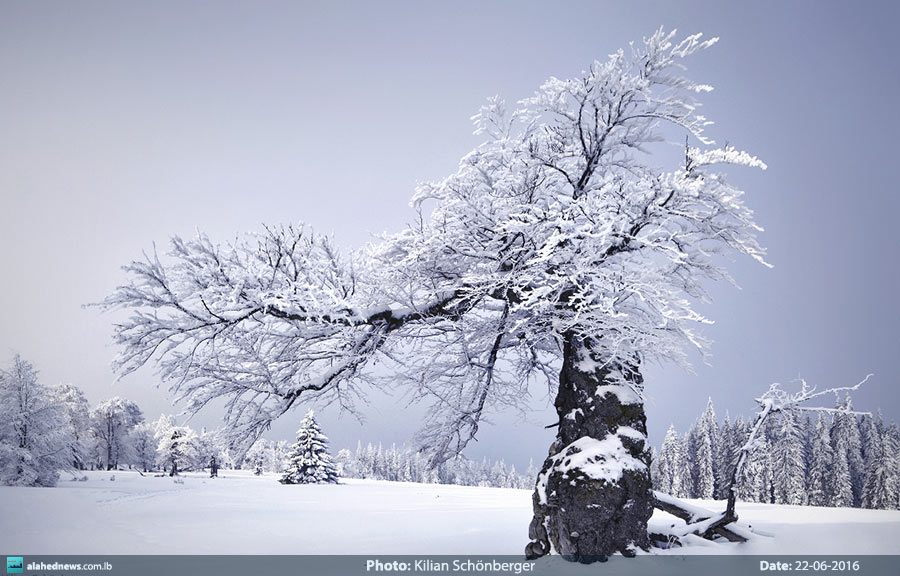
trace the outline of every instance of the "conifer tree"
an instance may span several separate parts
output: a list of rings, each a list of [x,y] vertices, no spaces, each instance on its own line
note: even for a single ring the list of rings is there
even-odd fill
[[[737,495],[739,500],[765,503],[770,502],[771,492],[771,463],[769,457],[770,446],[767,434],[763,433],[755,439],[755,449],[751,452],[739,478]]]
[[[657,475],[655,479],[659,490],[667,494],[675,495],[675,482],[677,473],[678,445],[678,437],[674,425],[670,425],[668,430],[657,460]]]
[[[848,463],[846,445],[842,439],[838,438],[833,447],[833,457],[832,466],[826,478],[826,483],[829,505],[835,507],[851,507],[853,504],[853,496],[851,484],[850,468]],[[833,426],[832,431],[836,430]]]
[[[721,431],[719,447],[717,455],[717,466],[719,482],[717,485],[716,499],[723,499],[728,497],[728,492],[731,487],[731,480],[738,455],[738,451],[743,444],[737,424],[732,425],[727,412],[720,431]]]
[[[694,497],[688,453],[689,447],[689,434],[686,434],[676,442],[676,448],[673,477],[673,490],[672,495],[681,498],[689,498]]]
[[[896,423],[892,423],[885,431],[885,449],[886,453],[892,455],[891,462],[891,472],[887,489],[890,508],[900,509],[900,430]]]
[[[800,429],[802,437],[802,443],[804,463],[804,492],[806,496],[806,502],[808,505],[809,496],[808,489],[812,458],[812,448],[814,440],[816,434],[815,429],[815,425],[812,421],[808,413],[804,415]]]
[[[811,447],[811,454],[807,479],[808,504],[816,506],[828,506],[830,502],[830,469],[834,454],[830,442],[829,428],[823,413],[819,412]]]
[[[774,453],[772,458],[774,466],[773,474],[775,503],[801,505],[806,503],[805,482],[805,470],[802,437],[798,423],[795,418],[795,414],[790,412],[782,412],[780,420],[778,435],[773,448]]]
[[[708,424],[702,419],[692,427],[690,434],[692,440],[689,444],[691,448],[690,460],[692,469],[691,473],[693,480],[693,492],[695,498],[711,499],[714,494],[715,482],[713,468],[713,445]]]
[[[897,480],[897,474],[895,454],[890,435],[885,431],[879,414],[877,421],[867,417],[865,424],[863,437],[866,441],[866,467],[862,506],[866,508],[881,509],[895,508],[897,504],[896,500],[892,498],[893,486]]]
[[[338,483],[338,475],[332,459],[328,451],[327,438],[321,431],[314,417],[314,413],[311,409],[306,415],[297,434],[297,440],[290,453],[286,470],[280,482],[284,484]]]
[[[864,483],[864,465],[862,455],[862,447],[859,423],[855,415],[851,413],[853,409],[849,392],[843,403],[843,408],[848,413],[841,413],[837,415],[841,425],[845,428],[847,459],[851,485],[852,501],[853,506],[861,506]]]
[[[714,497],[717,492],[720,481],[720,473],[717,468],[718,458],[718,454],[720,447],[720,433],[714,409],[712,398],[709,396],[706,408],[700,418],[700,426],[704,434],[709,438],[710,448],[709,471],[712,482],[712,489],[709,494],[709,498]]]

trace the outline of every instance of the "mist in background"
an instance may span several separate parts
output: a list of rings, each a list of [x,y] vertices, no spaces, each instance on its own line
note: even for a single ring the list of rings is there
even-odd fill
[[[499,94],[511,102],[530,95],[550,76],[569,77],[660,27],[722,38],[717,46],[688,61],[690,77],[717,88],[703,100],[712,138],[748,150],[768,163],[768,171],[733,169],[729,178],[747,191],[773,270],[746,258],[729,266],[741,290],[725,285],[709,286],[713,301],[700,309],[718,322],[703,332],[714,341],[711,358],[695,358],[694,374],[669,364],[644,368],[650,438],[656,446],[671,422],[683,433],[712,397],[719,415],[752,414],[755,398],[774,381],[787,382],[799,376],[822,387],[852,385],[871,372],[876,376],[853,398],[856,409],[883,410],[886,420],[900,419],[898,351],[900,203],[897,187],[899,51],[893,35],[900,11],[896,4],[651,2],[456,2],[381,2],[1,3],[0,18],[0,355],[4,366],[15,350],[38,367],[44,383],[71,382],[83,388],[92,404],[116,394],[138,402],[148,419],[179,411],[150,367],[113,384],[111,335],[116,316],[81,306],[102,299],[125,279],[119,267],[156,248],[165,253],[169,237],[203,231],[222,243],[268,224],[306,222],[350,250],[376,240],[373,235],[401,230],[415,215],[407,205],[417,182],[444,178],[477,143],[469,118],[490,95]],[[556,421],[547,390],[537,389],[526,413],[496,413],[466,455],[504,459],[519,466],[542,461],[554,434],[543,427]],[[335,449],[363,442],[406,443],[420,423],[415,409],[406,409],[402,394],[373,393],[362,422],[324,406],[317,414]],[[305,411],[302,407],[280,419],[268,437],[291,438]],[[211,408],[190,422],[194,428],[219,426],[220,413]]]

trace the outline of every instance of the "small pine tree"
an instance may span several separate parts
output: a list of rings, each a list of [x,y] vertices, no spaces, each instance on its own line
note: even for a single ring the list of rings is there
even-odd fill
[[[297,434],[297,440],[289,454],[287,468],[280,482],[284,484],[337,483],[338,478],[337,470],[327,449],[328,439],[321,431],[314,417],[314,413],[311,409],[305,417]]]

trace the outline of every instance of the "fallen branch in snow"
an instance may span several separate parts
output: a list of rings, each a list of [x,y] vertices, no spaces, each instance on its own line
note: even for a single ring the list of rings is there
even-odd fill
[[[852,411],[847,407],[841,408],[813,407],[800,406],[805,402],[828,394],[856,390],[873,375],[869,374],[854,386],[831,388],[819,392],[801,379],[801,388],[799,392],[790,393],[782,389],[778,383],[773,383],[767,392],[757,399],[760,409],[745,443],[740,449],[740,456],[732,474],[726,510],[720,514],[687,503],[658,491],[654,491],[653,506],[684,521],[686,526],[676,528],[674,524],[666,533],[649,533],[651,542],[660,547],[682,546],[683,540],[698,537],[711,541],[721,537],[731,542],[746,542],[753,532],[736,524],[738,518],[735,511],[738,480],[751,452],[758,445],[757,436],[768,416],[775,413],[796,410],[854,414],[868,414]]]
[[[734,531],[730,525],[737,519],[728,517],[726,513],[716,513],[681,501],[671,496],[658,491],[654,491],[654,507],[673,515],[685,521],[686,526],[667,534],[651,534],[651,541],[666,543],[670,546],[674,544],[681,544],[680,539],[689,534],[694,534],[708,540],[713,540],[720,536],[731,542],[744,542],[748,539],[746,534]]]

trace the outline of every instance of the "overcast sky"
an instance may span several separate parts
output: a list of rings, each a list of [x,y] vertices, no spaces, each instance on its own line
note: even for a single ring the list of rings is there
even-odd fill
[[[876,375],[856,397],[856,407],[900,418],[898,351],[900,211],[897,176],[900,123],[896,3],[776,2],[454,2],[152,2],[1,2],[0,17],[0,351],[4,365],[15,350],[37,366],[45,383],[72,382],[84,389],[92,403],[116,394],[136,400],[150,419],[174,410],[151,368],[113,384],[111,335],[114,316],[80,306],[101,299],[124,279],[119,267],[176,234],[191,236],[198,228],[223,241],[267,223],[306,222],[348,247],[358,247],[382,231],[397,231],[413,218],[407,203],[416,183],[453,173],[459,158],[478,143],[468,119],[490,94],[513,101],[530,95],[549,76],[569,77],[661,26],[722,37],[718,46],[690,60],[689,75],[717,89],[705,99],[705,112],[715,123],[708,135],[758,155],[770,165],[766,172],[734,169],[731,174],[766,230],[761,236],[774,268],[769,270],[746,258],[730,268],[743,289],[712,286],[713,302],[702,310],[718,322],[705,333],[714,340],[709,366],[698,362],[692,375],[671,364],[646,368],[648,425],[655,445],[672,422],[683,432],[713,396],[719,414],[751,414],[754,398],[774,381],[786,382],[800,375],[822,387],[853,384],[872,371]],[[555,420],[540,395],[528,415],[498,415],[469,454],[541,463],[554,433],[542,428]],[[364,426],[327,408],[321,418],[335,448],[368,441],[404,442],[415,428],[395,402],[375,395]],[[291,436],[303,415],[296,411],[274,428],[272,437]],[[219,414],[208,414],[193,423],[216,427]]]

